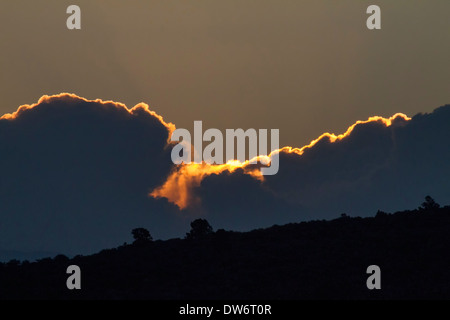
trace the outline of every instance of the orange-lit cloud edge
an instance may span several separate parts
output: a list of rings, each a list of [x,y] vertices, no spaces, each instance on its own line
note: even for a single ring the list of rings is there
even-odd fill
[[[133,116],[138,114],[138,112],[143,111],[156,118],[167,128],[169,135],[168,142],[170,139],[170,135],[176,128],[174,124],[169,122],[165,122],[162,116],[159,115],[155,112],[150,109],[149,105],[143,102],[139,103],[130,109],[124,104],[120,102],[116,102],[111,100],[104,100],[100,99],[90,100],[71,93],[64,92],[59,94],[51,95],[44,95],[39,98],[38,102],[30,105],[26,104],[20,106],[16,111],[11,113],[7,113],[0,117],[0,120],[13,120],[20,116],[24,112],[30,109],[32,109],[41,104],[46,103],[52,100],[63,99],[71,98],[69,99],[79,100],[90,103],[96,103],[105,106],[113,106],[118,109],[125,111],[129,114]]]
[[[166,198],[180,209],[185,209],[199,204],[201,199],[194,194],[194,188],[199,187],[203,179],[208,176],[214,174],[219,174],[223,172],[227,172],[231,173],[241,168],[243,172],[261,181],[264,181],[264,177],[261,173],[260,169],[252,163],[258,162],[264,164],[270,164],[270,160],[273,155],[281,152],[294,154],[301,156],[307,149],[311,148],[323,139],[327,139],[332,143],[344,139],[349,136],[357,125],[364,124],[371,122],[378,122],[383,124],[387,127],[391,126],[396,119],[400,118],[408,122],[411,118],[402,113],[397,113],[389,118],[377,116],[370,117],[363,121],[359,120],[349,127],[344,133],[337,135],[328,132],[324,133],[306,145],[300,148],[296,148],[288,146],[273,151],[268,155],[261,155],[254,158],[249,161],[241,162],[237,160],[233,160],[229,161],[225,164],[218,165],[203,163],[197,163],[183,164],[176,166],[164,183],[159,187],[153,190],[149,195],[155,198]]]
[[[163,184],[149,193],[149,196],[156,198],[165,198],[182,210],[199,204],[201,199],[195,195],[194,189],[199,186],[204,178],[210,175],[226,172],[232,173],[239,169],[251,176],[260,181],[264,181],[264,177],[261,173],[260,166],[255,166],[254,163],[258,162],[263,165],[269,164],[271,158],[274,154],[283,152],[301,156],[307,149],[311,148],[323,139],[328,139],[330,143],[342,140],[349,136],[357,125],[364,124],[371,122],[378,122],[383,124],[387,127],[391,126],[396,119],[401,118],[407,122],[412,119],[403,113],[397,113],[388,118],[377,116],[370,117],[366,120],[362,121],[360,120],[351,125],[344,133],[337,135],[328,132],[324,133],[303,147],[297,148],[287,146],[273,151],[268,155],[261,155],[254,158],[249,161],[241,162],[237,160],[232,160],[220,165],[203,163],[193,163],[176,165]],[[125,110],[131,115],[137,115],[138,112],[143,111],[156,118],[168,129],[168,145],[173,144],[170,141],[171,134],[176,128],[174,124],[169,122],[165,122],[163,117],[151,110],[148,104],[142,102],[129,109],[122,103],[109,100],[105,101],[100,99],[89,100],[70,93],[61,93],[56,95],[45,95],[40,98],[37,103],[29,105],[22,105],[15,112],[4,114],[0,119],[13,120],[17,118],[22,112],[33,108],[42,103],[45,103],[53,99],[60,99],[69,98],[111,106]]]

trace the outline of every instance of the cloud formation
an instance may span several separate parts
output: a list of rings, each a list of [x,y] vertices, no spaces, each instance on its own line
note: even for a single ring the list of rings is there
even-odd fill
[[[73,253],[85,252],[118,245],[118,239],[127,239],[130,229],[137,226],[145,226],[153,230],[157,237],[177,235],[181,230],[173,231],[175,224],[170,224],[170,210],[162,210],[160,205],[147,196],[148,192],[161,183],[172,167],[167,142],[170,133],[174,128],[173,124],[164,122],[162,118],[149,110],[148,105],[141,103],[130,109],[120,103],[98,100],[90,101],[68,93],[52,96],[43,96],[36,104],[21,106],[15,113],[3,115],[0,120],[0,232],[0,249],[60,251]],[[162,220],[159,215],[164,211],[168,212]]]
[[[398,114],[388,119],[376,117],[352,125],[344,135],[325,134],[304,148],[283,148],[279,151],[280,161],[280,170],[275,176],[268,176],[251,187],[237,184],[230,188],[224,188],[229,175],[211,175],[204,179],[195,190],[213,215],[224,216],[229,211],[239,211],[244,204],[248,207],[242,215],[253,212],[256,217],[254,221],[260,222],[264,213],[271,211],[275,214],[263,222],[278,221],[277,215],[290,216],[290,221],[298,221],[306,219],[324,219],[333,218],[344,212],[350,215],[369,216],[375,214],[378,209],[390,211],[413,208],[420,204],[425,195],[430,194],[443,204],[450,204],[450,178],[450,150],[448,143],[450,136],[450,105],[438,108],[431,114],[419,114],[411,118]],[[270,204],[276,203],[270,210],[266,202],[268,193],[272,197]],[[244,174],[237,170],[234,175]]]
[[[150,193],[151,196],[157,198],[166,198],[171,202],[175,204],[181,209],[185,209],[199,204],[200,198],[193,194],[193,189],[199,186],[204,178],[210,175],[217,175],[224,172],[233,173],[237,168],[242,168],[244,173],[248,174],[261,181],[264,181],[264,177],[258,167],[255,167],[252,163],[263,158],[268,158],[264,161],[270,161],[274,155],[285,154],[292,154],[300,157],[307,151],[317,145],[327,143],[332,143],[339,142],[344,139],[350,137],[356,127],[359,131],[361,126],[369,126],[375,123],[387,127],[407,121],[412,119],[402,113],[398,113],[389,118],[385,118],[377,116],[371,117],[365,121],[358,121],[352,125],[342,134],[336,135],[328,132],[323,134],[306,145],[300,148],[286,147],[273,151],[267,156],[258,156],[248,161],[241,162],[237,160],[230,161],[225,164],[218,165],[203,163],[202,164],[196,163],[183,164],[174,169],[163,185],[157,188]]]
[[[182,236],[189,228],[189,222],[198,217],[206,218],[215,229],[248,230],[272,225],[305,220],[335,218],[341,213],[365,216],[374,215],[378,209],[388,211],[416,207],[428,193],[443,204],[450,203],[450,149],[447,144],[450,139],[450,106],[443,106],[428,114],[419,114],[411,118],[399,113],[388,119],[377,117],[355,123],[342,135],[324,134],[303,148],[284,147],[277,151],[280,158],[279,172],[273,176],[261,176],[257,166],[235,161],[221,166],[198,164],[175,166],[170,159],[171,145],[168,139],[175,126],[150,110],[147,104],[141,103],[130,109],[118,102],[83,99],[71,93],[43,97],[35,104],[22,106],[15,112],[0,117],[0,250],[61,252],[66,254],[89,253],[131,240],[130,229],[137,227],[146,227],[156,239]]]

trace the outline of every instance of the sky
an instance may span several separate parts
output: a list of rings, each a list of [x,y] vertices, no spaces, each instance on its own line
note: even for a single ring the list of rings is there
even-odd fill
[[[142,101],[149,104],[150,108],[178,127],[191,129],[195,120],[202,120],[205,128],[280,128],[280,145],[302,146],[325,132],[340,133],[356,121],[376,115],[388,117],[398,112],[411,116],[420,112],[428,112],[450,101],[449,79],[450,33],[450,2],[446,0],[419,1],[301,0],[157,1],[78,0],[82,16],[82,30],[66,29],[66,8],[75,2],[56,0],[19,0],[2,2],[0,13],[0,66],[0,114],[15,111],[19,105],[35,103],[42,95],[69,92],[86,98],[119,101],[131,107]],[[375,3],[381,7],[382,30],[367,30],[366,25],[366,7]]]
[[[450,152],[448,147],[450,124],[450,2],[446,0],[415,1],[315,0],[244,0],[106,1],[19,0],[2,2],[0,12],[0,220],[0,261],[21,252],[89,253],[123,244],[134,227],[147,227],[156,240],[183,236],[194,218],[206,218],[215,229],[244,231],[279,224],[318,219],[332,219],[344,212],[352,216],[373,216],[378,210],[391,211],[416,208],[428,194],[444,205],[450,203]],[[203,120],[203,129],[280,129],[279,173],[263,177],[249,164],[217,166],[201,165],[176,166],[172,162],[168,138],[175,127],[191,130],[195,120]],[[367,7],[373,3],[381,7],[381,30],[367,30]],[[66,8],[74,3],[81,7],[81,30],[68,30]]]

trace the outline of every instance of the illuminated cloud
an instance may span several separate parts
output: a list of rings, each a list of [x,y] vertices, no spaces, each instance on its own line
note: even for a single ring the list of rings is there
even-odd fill
[[[157,198],[166,198],[180,208],[189,211],[200,209],[209,216],[212,222],[227,227],[242,230],[279,223],[313,219],[334,218],[344,211],[348,214],[365,216],[375,214],[378,209],[393,211],[418,206],[425,194],[432,194],[443,203],[450,203],[450,196],[444,191],[450,189],[450,182],[446,177],[450,176],[450,149],[447,143],[450,138],[450,106],[444,106],[429,114],[419,114],[411,118],[399,113],[389,118],[375,117],[351,125],[345,133],[337,135],[326,133],[302,148],[284,147],[277,151],[280,157],[280,170],[275,176],[261,176],[257,168],[249,166],[248,162],[217,166],[205,164],[188,164],[174,169],[162,185],[154,189],[151,195]]]
[[[0,120],[0,222],[0,250],[48,251],[53,252],[82,253],[118,245],[128,238],[130,230],[137,226],[150,228],[155,237],[175,236],[184,231],[184,227],[171,222],[171,208],[148,197],[148,192],[158,186],[169,173],[172,168],[167,142],[174,125],[166,122],[142,103],[130,109],[123,104],[110,101],[88,100],[72,94],[62,94],[42,97],[36,104],[21,106],[16,112],[4,115]]]
[[[0,117],[0,260],[3,250],[40,251],[70,254],[89,253],[131,241],[130,230],[137,227],[148,228],[155,239],[184,236],[192,220],[198,217],[206,218],[215,229],[247,230],[303,220],[336,218],[341,213],[365,216],[374,215],[378,209],[389,211],[417,207],[428,193],[442,204],[450,204],[450,147],[450,106],[441,107],[429,114],[418,114],[411,119],[399,113],[389,118],[374,117],[356,123],[340,136],[326,133],[302,148],[284,147],[277,151],[280,161],[278,174],[271,176],[262,176],[258,167],[247,162],[232,161],[224,165],[193,164],[176,166],[171,161],[171,145],[168,139],[175,126],[150,110],[149,106],[142,103],[130,109],[118,102],[85,99],[72,94],[61,94],[53,96],[43,96],[36,104],[21,106],[16,112]]]
[[[371,216],[379,210],[392,211],[417,207],[425,195],[430,194],[443,204],[450,204],[450,195],[447,191],[450,187],[450,148],[447,143],[450,139],[450,106],[443,106],[428,114],[419,114],[411,118],[398,114],[388,119],[376,117],[353,125],[342,135],[324,134],[304,148],[282,148],[280,152],[280,170],[275,176],[264,176],[264,179],[250,184],[235,183],[228,187],[226,181],[233,180],[235,175],[246,175],[243,171],[236,170],[233,174],[214,174],[204,177],[197,188],[192,189],[194,193],[202,202],[205,211],[223,225],[231,225],[222,218],[230,214],[236,217],[233,221],[254,217],[253,224],[268,225],[282,221],[288,216],[290,222],[308,219],[323,219],[334,218],[344,212],[350,215]]]
[[[264,182],[264,177],[258,168],[250,164],[251,161],[241,162],[237,161],[230,161],[226,164],[218,165],[209,164],[205,163],[201,164],[193,163],[180,165],[172,172],[163,185],[152,191],[150,195],[156,198],[166,197],[170,202],[175,204],[181,209],[185,209],[190,206],[197,206],[200,202],[200,198],[194,194],[193,190],[201,185],[201,181],[206,177],[213,174],[217,175],[223,172],[233,172],[238,168],[242,168],[244,173],[248,174]],[[349,137],[357,126],[362,126],[376,123],[386,127],[390,126],[394,123],[401,123],[412,119],[402,113],[398,113],[389,118],[385,118],[377,116],[371,117],[365,121],[358,121],[352,125],[342,134],[337,135],[329,133],[325,133],[308,144],[300,148],[285,147],[274,151],[269,155],[269,160],[274,154],[285,153],[291,153],[300,156],[307,150],[322,142],[328,142],[333,143]],[[251,160],[259,160],[261,156]]]
[[[83,102],[88,104],[95,105],[95,108],[110,109],[116,109],[117,113],[126,112],[131,115],[137,116],[140,114],[146,114],[155,118],[160,121],[162,125],[166,127],[169,132],[169,136],[175,129],[174,124],[165,122],[162,117],[151,110],[148,105],[144,103],[140,103],[129,110],[123,103],[111,101],[104,101],[100,99],[93,100],[89,100],[70,93],[61,93],[56,95],[44,95],[39,99],[37,103],[29,105],[23,105],[18,108],[18,110],[12,113],[7,113],[0,117],[0,120],[13,120],[18,118],[37,106],[41,109],[43,105],[56,105],[59,103],[63,103],[66,107],[70,105],[74,106],[78,106]]]
[[[176,167],[171,173],[163,185],[159,186],[150,193],[150,196],[157,198],[166,198],[181,209],[185,209],[190,206],[196,206],[200,204],[200,198],[194,194],[194,189],[200,186],[203,179],[208,176],[213,174],[217,175],[226,172],[232,173],[238,169],[243,169],[243,172],[260,180],[263,180],[260,170],[248,164],[248,162],[241,163],[238,161],[230,161],[226,164],[218,165],[211,165],[203,162],[202,164],[198,163],[183,164]]]

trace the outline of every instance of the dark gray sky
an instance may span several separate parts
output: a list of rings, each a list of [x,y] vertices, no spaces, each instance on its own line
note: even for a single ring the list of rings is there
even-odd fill
[[[398,0],[394,1],[334,0],[177,0],[173,1],[111,0],[106,1],[18,0],[2,2],[0,13],[0,76],[1,114],[13,111],[21,104],[36,102],[41,95],[69,92],[91,99],[98,98],[120,101],[131,107],[141,101],[148,103],[156,112],[179,127],[191,127],[194,120],[204,120],[204,127],[229,128],[280,128],[281,145],[301,146],[326,131],[340,133],[357,120],[374,115],[389,116],[397,112],[413,115],[418,112],[428,112],[450,101],[450,0]],[[82,30],[70,32],[66,27],[66,8],[71,4],[80,5],[82,12]],[[366,28],[366,8],[372,4],[380,5],[382,12],[382,30],[371,31]]]

